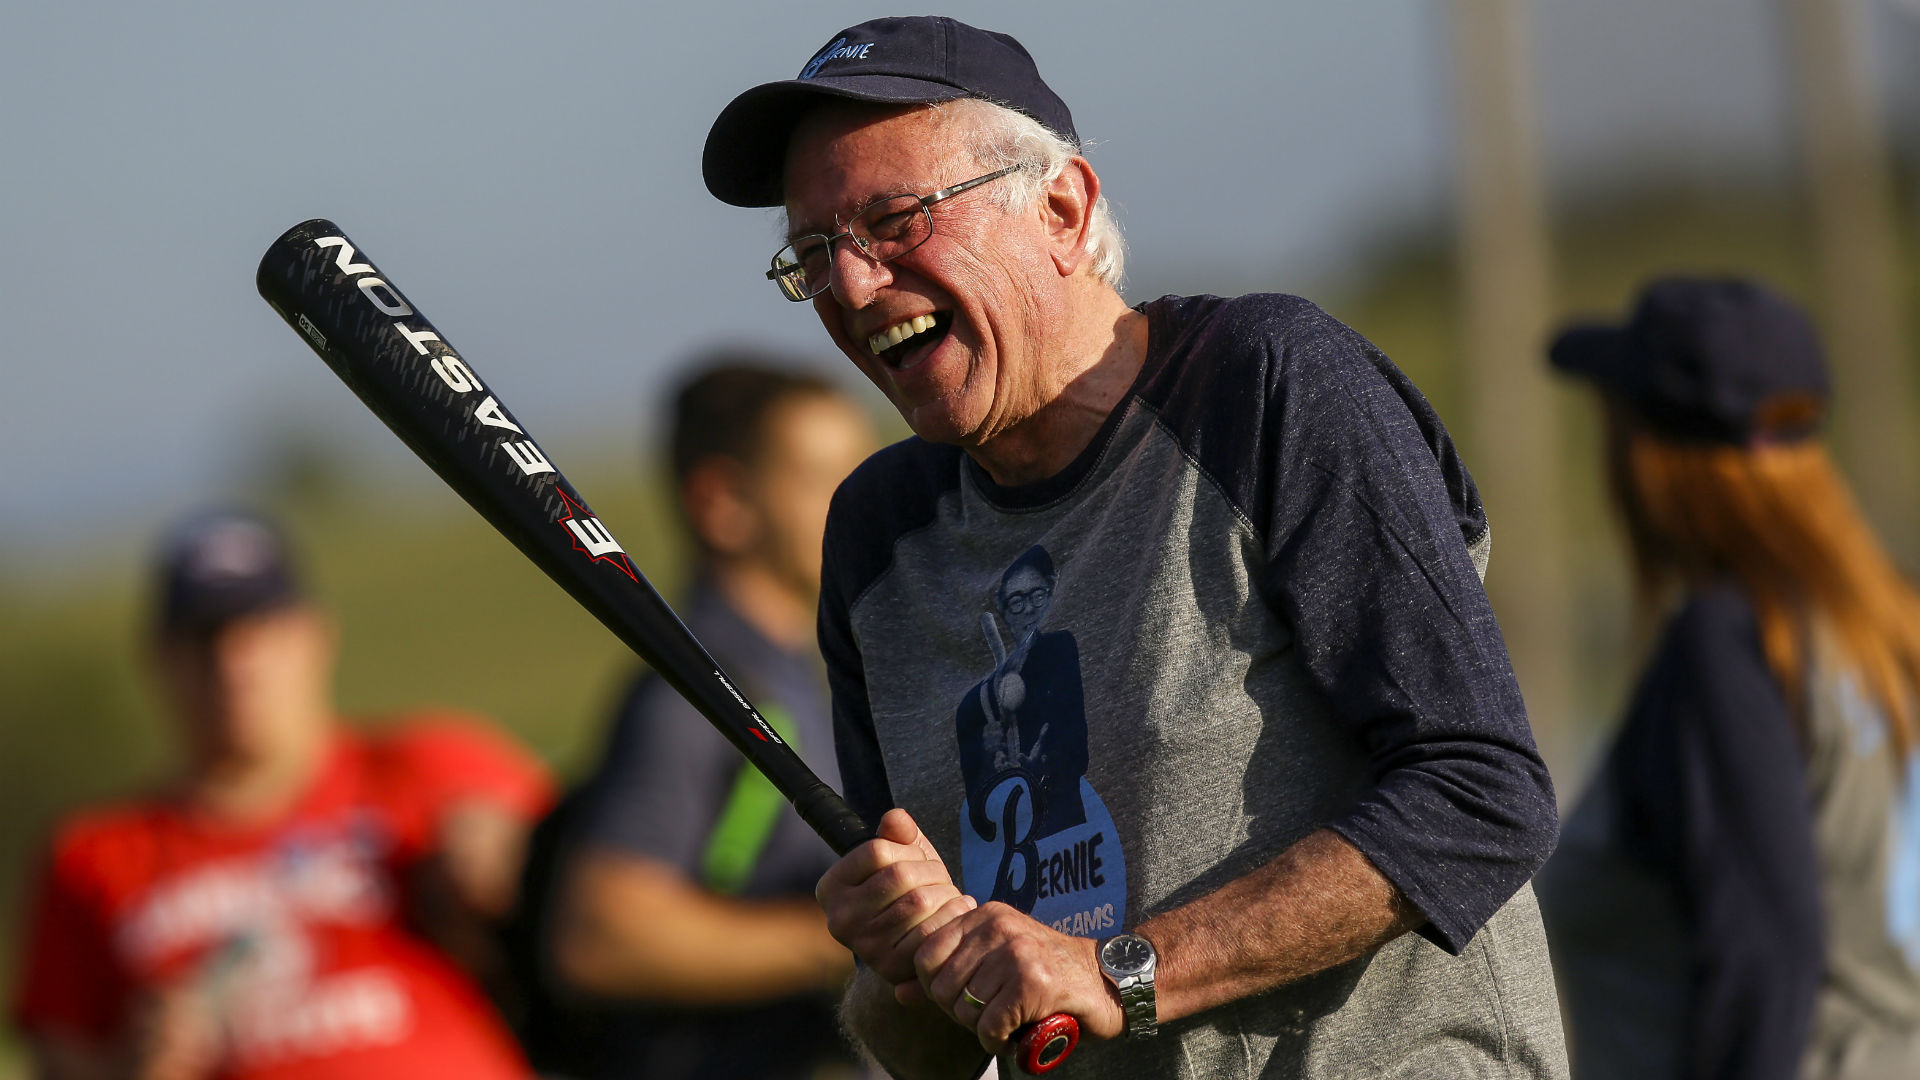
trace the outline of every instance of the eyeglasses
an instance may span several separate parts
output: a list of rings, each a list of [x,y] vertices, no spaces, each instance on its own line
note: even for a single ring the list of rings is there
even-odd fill
[[[1023,592],[1014,592],[1006,595],[1004,599],[1005,610],[1010,615],[1021,615],[1030,610],[1039,610],[1045,607],[1050,597],[1051,590],[1049,586],[1042,585]]]
[[[1027,167],[1022,162],[923,196],[904,194],[884,198],[865,208],[848,222],[845,231],[835,234],[809,234],[796,237],[776,253],[765,276],[776,283],[787,300],[801,303],[826,291],[831,285],[834,241],[849,238],[861,253],[878,264],[892,261],[922,245],[933,234],[932,205]]]

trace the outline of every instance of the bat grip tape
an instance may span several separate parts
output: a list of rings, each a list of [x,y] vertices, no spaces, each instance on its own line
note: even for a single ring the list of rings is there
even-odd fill
[[[838,793],[821,781],[816,781],[794,796],[793,804],[797,813],[840,856],[874,837],[874,832]]]

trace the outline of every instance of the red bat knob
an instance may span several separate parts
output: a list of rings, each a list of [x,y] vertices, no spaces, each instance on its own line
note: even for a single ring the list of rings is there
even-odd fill
[[[1030,1026],[1019,1035],[1017,1061],[1023,1072],[1036,1075],[1048,1072],[1065,1061],[1077,1044],[1079,1033],[1078,1023],[1073,1017],[1063,1013],[1050,1016]]]

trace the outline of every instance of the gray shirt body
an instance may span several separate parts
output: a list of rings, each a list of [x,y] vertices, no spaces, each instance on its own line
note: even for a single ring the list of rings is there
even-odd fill
[[[1085,454],[1059,477],[1027,488],[998,488],[960,452],[910,440],[875,457],[842,488],[829,524],[821,637],[835,696],[836,740],[850,801],[871,819],[895,804],[912,812],[970,895],[1012,903],[1059,930],[1100,939],[1194,900],[1257,868],[1314,829],[1329,826],[1354,843],[1431,919],[1428,926],[1338,969],[1171,1024],[1155,1040],[1085,1043],[1057,1076],[1248,1077],[1546,1077],[1566,1074],[1552,980],[1528,878],[1552,842],[1552,799],[1476,569],[1488,537],[1476,494],[1424,399],[1370,345],[1302,300],[1284,297],[1166,299],[1149,305],[1150,355],[1137,383]]]

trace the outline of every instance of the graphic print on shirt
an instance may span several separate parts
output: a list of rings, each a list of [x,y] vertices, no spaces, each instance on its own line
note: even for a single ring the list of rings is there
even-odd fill
[[[1119,931],[1126,909],[1126,865],[1112,817],[1086,778],[1088,751],[1084,688],[1076,639],[1069,629],[1042,630],[1057,578],[1052,558],[1037,545],[1020,555],[1003,573],[996,597],[997,612],[982,612],[980,626],[994,660],[992,670],[968,690],[956,709],[957,740],[966,796],[960,811],[962,888],[978,902],[1003,901],[1064,933],[1090,937]]]
[[[186,979],[221,1024],[229,1064],[243,1068],[261,1067],[398,1042],[411,1033],[412,1003],[398,976],[378,965],[329,972],[314,931],[324,925],[374,927],[392,920],[394,899],[378,867],[387,845],[383,829],[364,819],[343,825],[312,825],[280,839],[268,851],[215,862],[160,881],[118,926],[118,946],[131,967],[137,971],[170,972]]]

